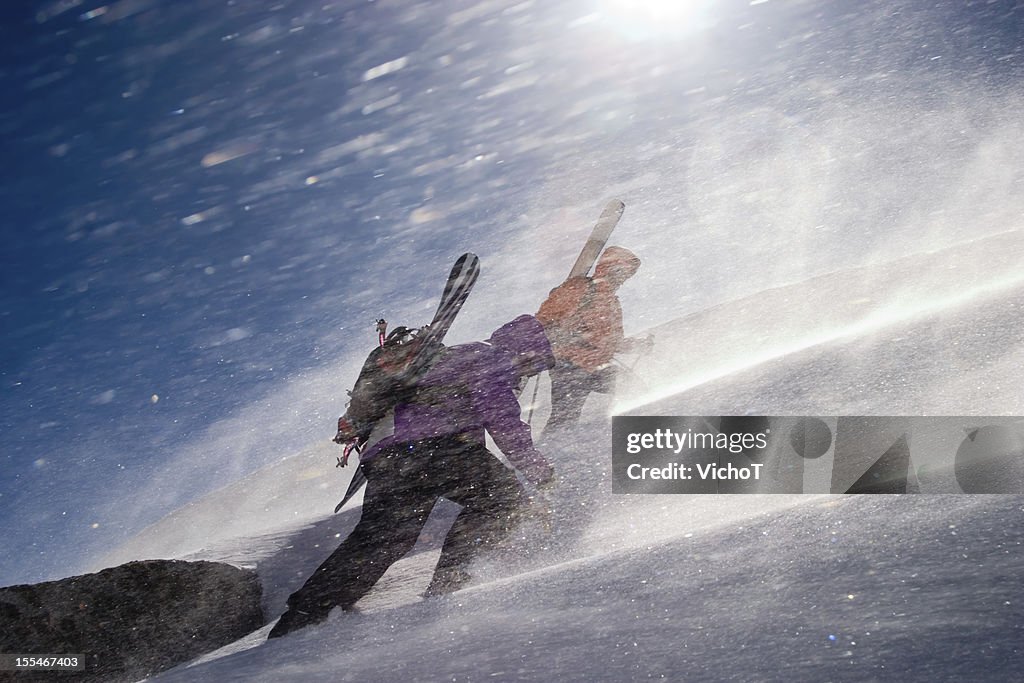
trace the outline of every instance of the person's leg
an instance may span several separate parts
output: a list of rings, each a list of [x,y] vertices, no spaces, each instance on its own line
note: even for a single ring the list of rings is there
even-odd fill
[[[551,413],[544,430],[560,428],[578,421],[587,398],[591,390],[588,373],[580,368],[569,363],[561,362],[550,371],[551,387]]]
[[[301,627],[324,620],[335,606],[348,610],[369,591],[391,565],[407,553],[414,545],[437,498],[422,490],[417,484],[416,479],[404,473],[401,453],[386,451],[363,465],[367,480],[360,521],[349,535],[319,567],[300,589],[288,597],[288,609],[269,636],[277,637]]]
[[[620,370],[613,364],[609,364],[601,368],[590,374],[588,384],[590,391],[603,394],[610,394],[615,392],[617,377]]]
[[[447,487],[442,496],[464,506],[447,534],[433,578],[426,592],[428,596],[449,593],[462,587],[471,578],[465,569],[479,552],[493,546],[510,532],[528,498],[515,474],[482,446],[437,458],[435,462],[447,473]]]

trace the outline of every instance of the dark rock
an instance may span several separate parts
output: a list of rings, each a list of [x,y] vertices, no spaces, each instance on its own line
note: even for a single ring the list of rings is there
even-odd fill
[[[85,672],[17,674],[20,680],[137,681],[235,641],[263,625],[260,584],[254,572],[219,563],[155,560],[129,563],[95,573],[49,582],[0,588],[0,652],[12,654],[80,654],[85,656]]]

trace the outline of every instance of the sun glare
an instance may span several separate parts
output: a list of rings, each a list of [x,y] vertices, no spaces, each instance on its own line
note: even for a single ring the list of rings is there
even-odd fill
[[[713,0],[600,0],[600,12],[606,19],[632,33],[640,32],[651,35],[676,34],[693,32],[706,27],[709,22],[709,7],[714,4]]]

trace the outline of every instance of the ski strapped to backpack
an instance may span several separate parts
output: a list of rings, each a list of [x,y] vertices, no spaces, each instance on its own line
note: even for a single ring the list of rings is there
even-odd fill
[[[599,218],[571,270],[567,279],[583,275],[587,275],[605,246],[610,236],[624,213],[625,205],[621,200],[614,199],[609,201]]]
[[[437,309],[431,322],[422,328],[396,327],[369,355],[350,394],[351,399],[345,414],[338,420],[338,430],[333,440],[345,447],[338,464],[344,467],[352,450],[360,451],[367,446],[377,425],[399,404],[412,398],[418,381],[429,368],[441,349],[444,337],[467,298],[479,275],[479,259],[473,253],[465,253],[457,260],[449,275]],[[356,492],[365,480],[359,468],[354,475],[344,498],[335,510],[336,513]]]

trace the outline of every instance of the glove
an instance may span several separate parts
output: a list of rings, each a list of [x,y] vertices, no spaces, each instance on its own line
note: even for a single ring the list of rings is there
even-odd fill
[[[631,354],[637,354],[646,355],[653,349],[654,341],[653,335],[648,335],[642,338],[638,337],[623,338],[617,348],[618,353]]]
[[[333,439],[334,442],[344,447],[342,456],[338,457],[337,467],[343,467],[347,466],[350,454],[355,449],[358,453],[358,449],[360,442],[360,438],[351,422],[343,415],[338,421],[338,429],[336,434]]]
[[[530,463],[522,469],[524,476],[528,482],[538,489],[545,490],[552,487],[554,480],[554,469],[546,461],[541,460]]]
[[[654,345],[654,337],[651,333],[646,336],[630,338],[626,340],[626,349],[627,353],[635,353],[643,355],[649,354],[652,350]]]
[[[344,445],[358,438],[358,435],[354,425],[350,422],[346,416],[343,416],[338,419],[337,432],[333,440],[336,443]]]

